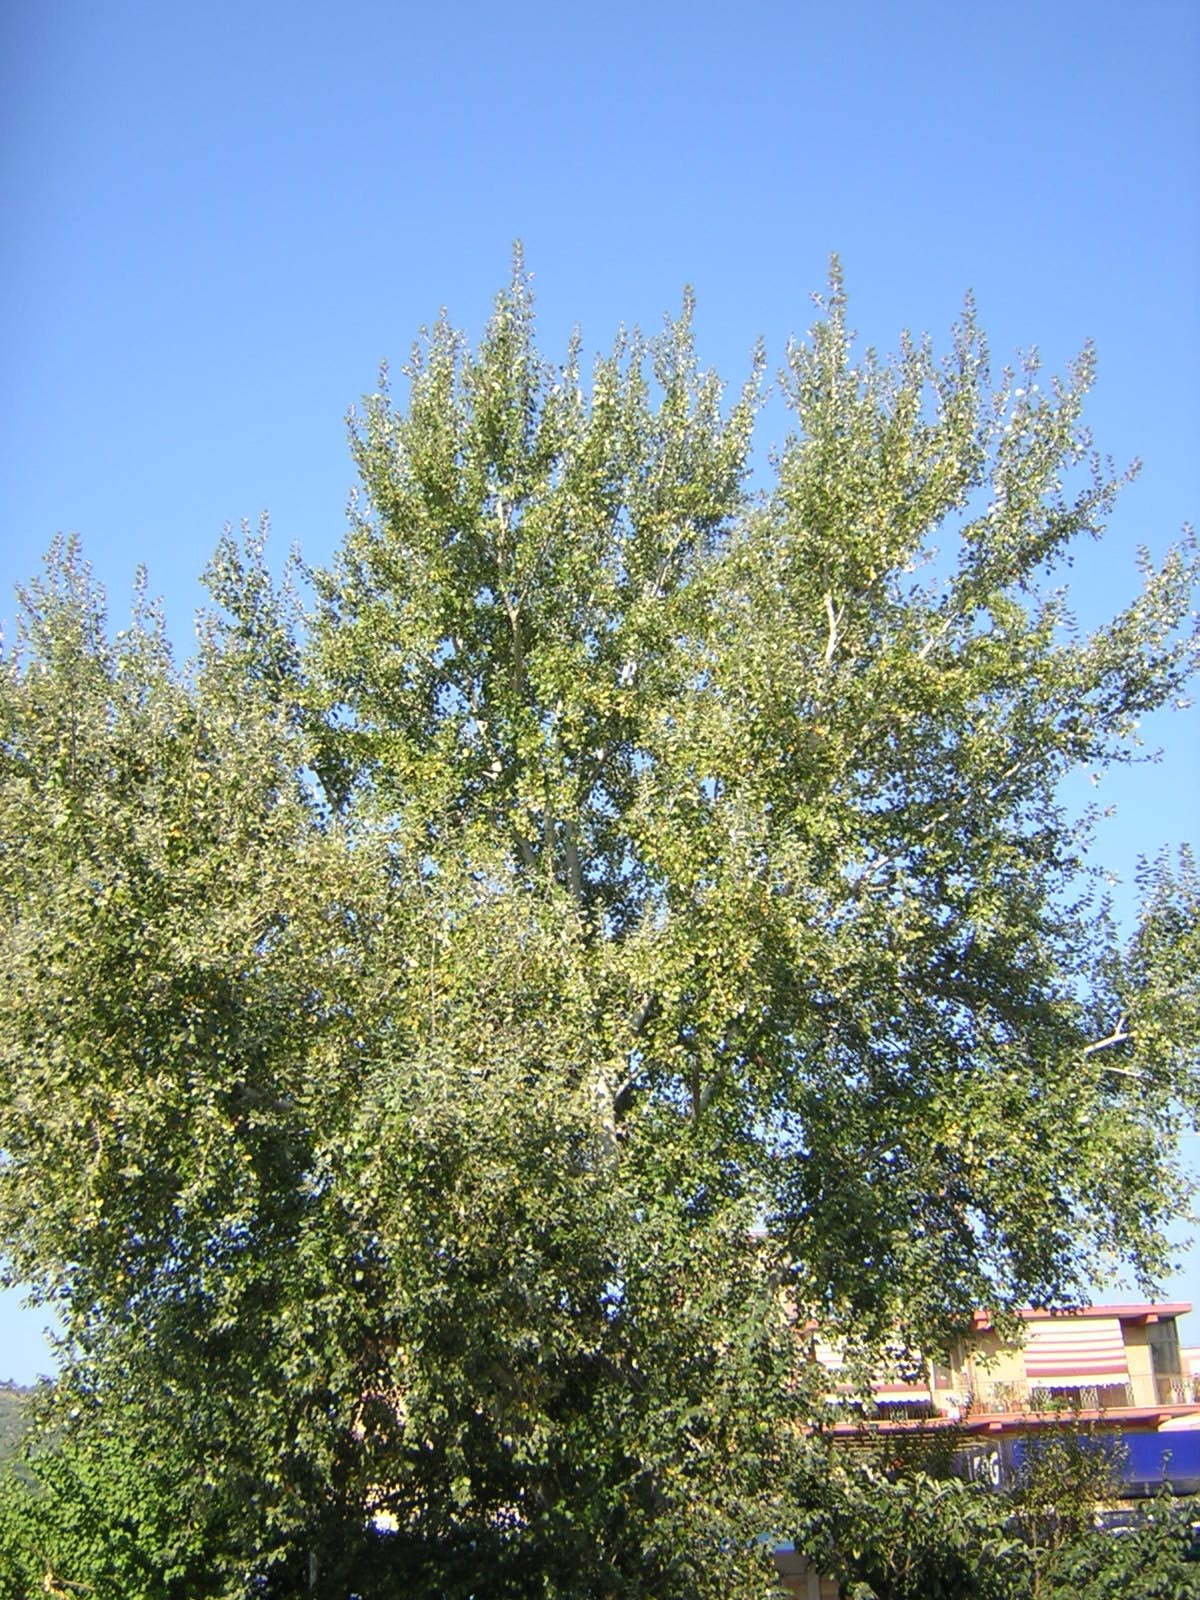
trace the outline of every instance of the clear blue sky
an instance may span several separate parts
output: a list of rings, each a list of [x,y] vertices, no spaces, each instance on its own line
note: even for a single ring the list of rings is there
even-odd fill
[[[388,356],[399,367],[419,326],[446,304],[457,323],[478,330],[520,235],[536,280],[545,346],[559,351],[577,320],[588,351],[607,346],[619,322],[653,327],[695,285],[701,354],[736,382],[760,333],[777,359],[789,331],[804,331],[832,249],[843,255],[857,328],[884,347],[906,326],[942,335],[972,287],[997,359],[1035,343],[1059,367],[1091,336],[1099,346],[1100,380],[1090,415],[1100,447],[1146,468],[1120,504],[1108,540],[1077,563],[1081,611],[1092,615],[1131,592],[1138,543],[1159,552],[1200,509],[1200,11],[1193,0],[1010,0],[1003,4],[768,3],[448,4],[439,8],[364,0],[351,7],[277,0],[180,6],[137,0],[54,0],[6,7],[0,25],[0,405],[0,615],[57,530],[77,530],[119,613],[136,563],[145,559],[185,651],[199,573],[224,524],[270,510],[276,542],[324,559],[339,539],[352,478],[342,419]],[[1119,807],[1100,851],[1127,880],[1137,855],[1194,835],[1200,720],[1193,710],[1149,730],[1165,758],[1099,791]],[[34,1319],[0,1299],[0,1378],[45,1366]],[[1200,1302],[1200,1254],[1167,1289]]]

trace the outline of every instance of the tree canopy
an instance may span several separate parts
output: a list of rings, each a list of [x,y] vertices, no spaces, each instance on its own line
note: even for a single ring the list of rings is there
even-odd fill
[[[763,364],[732,398],[694,354],[691,299],[657,337],[626,336],[585,375],[577,340],[559,365],[537,352],[530,283],[519,261],[475,350],[443,318],[416,345],[401,404],[383,383],[351,421],[361,491],[333,565],[276,583],[259,535],[221,541],[194,662],[175,665],[161,616],[139,588],[131,625],[115,635],[76,544],[55,547],[0,674],[0,929],[7,994],[0,1021],[0,1250],[64,1320],[64,1373],[50,1402],[60,1475],[94,1494],[98,1451],[115,1522],[151,1495],[171,1510],[137,1536],[154,1547],[145,1594],[477,1594],[560,1596],[760,1594],[767,1536],[794,1518],[806,1429],[821,1417],[820,1377],[796,1359],[798,1318],[868,1352],[884,1338],[935,1354],[977,1308],[1072,1302],[1118,1260],[1152,1280],[1180,1194],[1174,1136],[1197,1109],[1197,881],[1190,862],[1148,870],[1142,921],[1124,948],[1091,898],[1087,833],[1059,798],[1065,775],[1135,758],[1138,718],[1177,699],[1195,663],[1195,546],[1185,538],[1112,621],[1081,632],[1055,577],[1103,526],[1120,481],[1093,453],[1081,416],[1093,360],[1043,389],[1033,364],[994,377],[969,304],[943,357],[907,336],[893,359],[857,353],[838,274],[778,380],[793,426],[761,489],[749,473]],[[80,1578],[104,1594],[141,1592],[100,1554]]]

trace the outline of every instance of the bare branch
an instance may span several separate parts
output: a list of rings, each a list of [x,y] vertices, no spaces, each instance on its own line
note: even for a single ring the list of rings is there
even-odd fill
[[[567,883],[568,889],[577,908],[582,911],[584,907],[584,890],[581,860],[578,845],[578,833],[577,824],[573,821],[565,821],[562,826]]]
[[[1127,1029],[1128,1018],[1123,1014],[1119,1019],[1112,1033],[1105,1037],[1086,1046],[1083,1051],[1083,1056],[1087,1058],[1095,1054],[1131,1041],[1135,1037]],[[1110,1067],[1108,1070],[1119,1071],[1120,1069]],[[1135,1076],[1140,1074],[1129,1074]]]

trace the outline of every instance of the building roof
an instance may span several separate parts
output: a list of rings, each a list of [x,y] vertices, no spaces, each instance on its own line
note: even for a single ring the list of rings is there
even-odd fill
[[[1193,1308],[1190,1302],[1142,1302],[1110,1305],[1098,1304],[1075,1307],[1047,1308],[1021,1307],[1015,1314],[1023,1321],[1037,1321],[1060,1317],[1071,1318],[1093,1317],[1145,1324],[1182,1316],[1191,1312]],[[985,1330],[993,1326],[990,1312],[981,1310],[974,1313],[973,1322],[976,1329]]]

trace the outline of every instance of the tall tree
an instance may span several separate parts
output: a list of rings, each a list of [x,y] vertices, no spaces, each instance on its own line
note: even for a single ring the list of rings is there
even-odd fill
[[[188,1516],[157,1522],[193,1595],[198,1548],[210,1594],[241,1594],[252,1570],[277,1592],[461,1594],[591,1595],[761,1593],[765,1534],[786,1526],[804,1425],[820,1412],[820,1376],[795,1361],[798,1313],[867,1350],[885,1335],[936,1352],[975,1307],[1073,1299],[1112,1254],[1152,1276],[1174,1201],[1171,1134],[1196,1104],[1194,1008],[1175,1007],[1179,889],[1163,882],[1134,948],[1122,956],[1080,896],[1083,835],[1057,799],[1066,772],[1131,756],[1138,716],[1176,696],[1195,659],[1187,624],[1196,553],[1175,550],[1116,620],[1081,636],[1049,576],[1103,520],[1118,485],[1092,458],[1080,418],[1091,358],[1044,394],[1031,370],[993,382],[969,307],[945,361],[907,339],[895,360],[856,359],[839,278],[781,378],[796,424],[763,495],[747,488],[761,370],[731,403],[693,354],[691,305],[655,339],[624,338],[584,381],[577,344],[558,368],[537,353],[530,288],[520,263],[475,352],[443,320],[416,347],[403,409],[381,387],[352,428],[363,493],[307,618],[270,584],[259,539],[223,542],[209,576],[222,616],[205,624],[197,665],[180,674],[147,607],[113,643],[76,550],[58,552],[0,684],[0,891],[11,1000],[0,1020],[0,1234],[15,1271],[59,1304],[68,1329],[62,1406],[76,1434],[170,1482]],[[63,1576],[128,1594],[97,1564]]]

